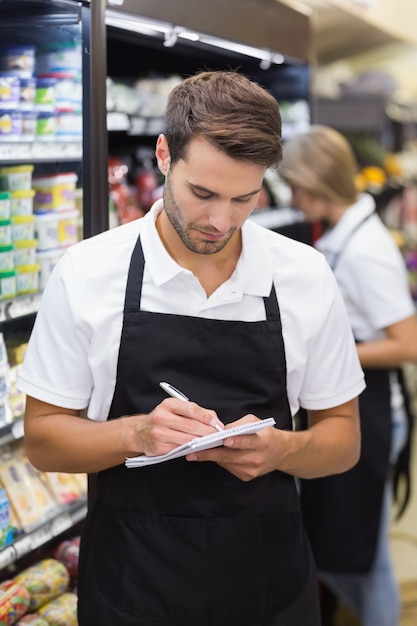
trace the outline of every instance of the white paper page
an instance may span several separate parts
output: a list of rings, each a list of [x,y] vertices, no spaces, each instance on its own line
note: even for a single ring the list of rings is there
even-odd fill
[[[209,449],[216,447],[221,446],[224,439],[245,434],[250,434],[255,433],[264,428],[274,426],[275,422],[274,418],[269,418],[262,420],[248,423],[213,433],[207,436],[194,438],[189,442],[174,449],[170,452],[164,455],[150,457],[145,455],[140,455],[135,457],[127,458],[124,465],[129,468],[146,466],[181,457],[193,452]]]

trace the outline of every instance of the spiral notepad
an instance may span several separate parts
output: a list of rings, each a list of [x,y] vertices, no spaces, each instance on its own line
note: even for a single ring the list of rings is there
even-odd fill
[[[127,458],[125,464],[127,468],[140,467],[155,464],[184,456],[190,453],[221,446],[224,439],[245,434],[253,434],[266,427],[274,426],[275,422],[274,418],[269,418],[240,425],[202,437],[198,437],[193,439],[189,442],[174,449],[170,452],[164,455],[150,457],[145,455],[140,455],[135,457]]]

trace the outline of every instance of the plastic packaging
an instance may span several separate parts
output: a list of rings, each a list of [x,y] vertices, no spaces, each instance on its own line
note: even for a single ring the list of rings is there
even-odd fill
[[[18,107],[20,96],[20,80],[18,76],[9,75],[5,75],[0,72],[0,109],[15,109]]]
[[[17,110],[0,110],[0,141],[16,141],[20,140],[22,132],[22,112]]]
[[[6,245],[4,246],[0,246],[0,272],[11,272],[14,268],[14,245]]]
[[[16,296],[16,274],[14,270],[8,271],[0,272],[0,299],[3,300],[12,298]]]
[[[28,78],[20,78],[20,89],[19,108],[22,110],[33,110],[35,97],[36,83],[36,79],[32,77]]]
[[[54,140],[56,133],[56,114],[52,111],[50,112],[39,112],[36,119],[36,139],[41,140]]]
[[[32,189],[23,189],[10,192],[10,216],[28,215],[32,215],[33,211],[33,200],[36,192]]]
[[[13,166],[5,167],[0,168],[0,177],[6,177],[8,182],[8,190],[12,191],[19,190],[30,190],[32,186],[32,174],[35,167],[31,164]]]
[[[26,294],[35,293],[39,290],[39,270],[40,268],[38,264],[34,264],[32,265],[28,265],[16,267],[16,291],[17,295],[22,295]]]
[[[0,245],[11,245],[12,243],[12,235],[11,220],[9,219],[4,219],[0,220]]]
[[[35,211],[49,211],[56,210],[61,211],[75,208],[75,199],[76,183],[78,178],[76,173],[72,172],[58,174],[44,177],[35,177],[33,180],[33,187],[35,190],[34,207]]]
[[[14,266],[16,267],[28,265],[32,265],[37,263],[36,239],[25,240],[15,241],[13,246],[13,250]]]
[[[71,211],[63,211],[59,213],[58,230],[58,242],[61,247],[68,247],[78,242],[79,240],[79,211],[75,209]]]
[[[36,85],[34,101],[35,108],[41,111],[53,111],[55,106],[55,92],[56,78],[36,78]]]
[[[39,283],[40,291],[44,289],[49,278],[55,266],[61,257],[64,252],[64,248],[57,248],[49,250],[38,250],[36,253],[36,259],[40,267],[39,274]]]
[[[37,246],[39,251],[55,249],[59,247],[58,232],[59,215],[53,211],[34,215],[35,221],[35,237],[38,243]]]
[[[9,72],[23,78],[28,78],[32,76],[34,71],[35,57],[35,47],[30,45],[8,45],[4,46],[0,46],[0,72]]]
[[[35,234],[35,220],[34,215],[17,215],[11,217],[12,242],[21,241],[23,240],[26,241],[34,238]]]
[[[4,191],[0,191],[0,219],[8,219],[10,218],[11,210],[11,202],[10,198],[11,194],[8,192]]]

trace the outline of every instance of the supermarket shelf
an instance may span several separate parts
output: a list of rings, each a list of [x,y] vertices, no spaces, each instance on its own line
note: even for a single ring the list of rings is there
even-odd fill
[[[87,511],[87,504],[85,500],[81,500],[68,506],[65,510],[56,515],[55,517],[42,524],[18,538],[11,544],[0,551],[0,570],[12,564],[19,559],[63,533],[85,518]]]
[[[41,292],[30,294],[23,296],[18,296],[9,300],[0,300],[0,323],[35,313],[36,313],[39,307]]]
[[[24,435],[24,420],[23,416],[13,420],[13,422],[4,425],[0,427],[0,447],[14,442],[22,439]]]
[[[57,141],[14,142],[8,142],[0,141],[0,161],[7,161],[8,163],[19,162],[28,162],[35,163],[39,161],[43,162],[48,161],[63,161],[80,160],[82,157],[82,141]]]

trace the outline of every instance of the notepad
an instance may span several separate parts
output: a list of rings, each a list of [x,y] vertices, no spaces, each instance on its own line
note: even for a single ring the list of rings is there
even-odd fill
[[[268,418],[258,421],[244,424],[220,431],[201,437],[194,438],[189,442],[178,447],[166,454],[157,456],[153,456],[141,455],[134,457],[127,458],[125,462],[126,467],[130,468],[148,466],[184,456],[190,453],[221,446],[224,439],[245,434],[253,434],[267,427],[275,426],[275,418]]]

